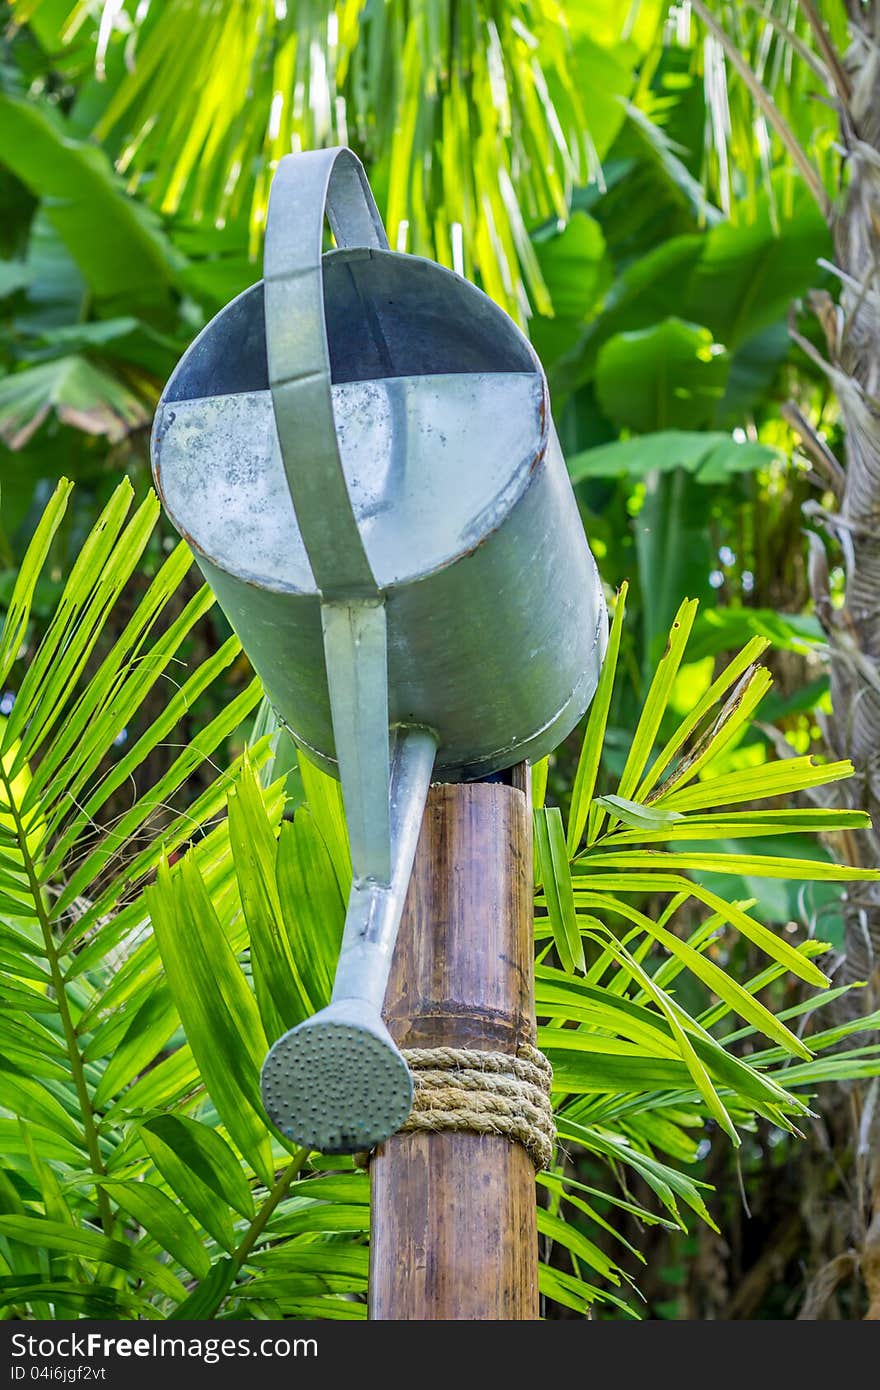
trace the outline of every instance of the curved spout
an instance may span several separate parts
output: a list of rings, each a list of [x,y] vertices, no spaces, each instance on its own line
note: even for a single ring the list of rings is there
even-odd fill
[[[391,865],[390,881],[386,884],[369,879],[354,879],[349,899],[344,934],[332,997],[333,1002],[343,999],[356,998],[369,1002],[377,1011],[381,1011],[393,952],[408,887],[437,747],[437,735],[431,730],[409,726],[398,729],[392,754],[389,804]]]
[[[438,745],[433,730],[405,726],[396,731],[390,782],[391,871],[388,883],[356,876],[349,900],[341,954],[330,1006],[286,1033],[272,1048],[262,1069],[261,1088],[268,1116],[286,1134],[300,1144],[331,1154],[369,1148],[390,1136],[406,1119],[412,1103],[412,1080],[406,1064],[380,1016]]]

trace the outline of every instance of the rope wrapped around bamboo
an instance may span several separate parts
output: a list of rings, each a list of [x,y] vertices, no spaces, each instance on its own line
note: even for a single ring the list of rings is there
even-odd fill
[[[538,1170],[550,1165],[555,1139],[555,1127],[550,1099],[552,1069],[546,1057],[533,1045],[521,1044],[516,1055],[453,1047],[403,1049],[403,1055],[411,1070],[414,1083],[413,1109],[399,1133],[459,1131],[498,1135],[523,1145]],[[358,1156],[363,1163],[367,1156]]]

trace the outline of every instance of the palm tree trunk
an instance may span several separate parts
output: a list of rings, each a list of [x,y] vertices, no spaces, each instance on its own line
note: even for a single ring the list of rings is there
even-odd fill
[[[875,829],[848,836],[845,852],[848,863],[874,867],[880,864],[880,6],[849,1],[851,45],[834,75],[849,181],[831,218],[836,262],[842,283],[837,307],[825,295],[813,299],[828,345],[829,373],[837,392],[846,441],[846,468],[838,487],[838,509],[833,513],[814,513],[839,543],[845,559],[846,586],[844,607],[835,609],[830,602],[823,548],[814,541],[810,572],[813,597],[830,644],[832,711],[823,729],[832,755],[851,758],[857,775],[839,788],[848,805],[870,812]],[[880,883],[850,885],[844,897],[845,950],[841,981],[865,981],[867,988],[844,997],[852,1013],[880,1009]],[[860,1264],[868,1295],[870,1319],[880,1319],[880,1102],[876,1081],[858,1098],[856,1148],[865,1198]]]

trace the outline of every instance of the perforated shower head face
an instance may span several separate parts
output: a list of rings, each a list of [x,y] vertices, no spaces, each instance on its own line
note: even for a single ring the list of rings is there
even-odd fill
[[[297,1144],[326,1153],[350,1153],[368,1149],[390,1137],[406,1120],[412,1107],[413,1085],[409,1069],[378,1014],[360,1001],[346,1000],[330,1006],[282,1036],[268,1053],[261,1075],[262,1097],[269,1117],[285,1135]]]

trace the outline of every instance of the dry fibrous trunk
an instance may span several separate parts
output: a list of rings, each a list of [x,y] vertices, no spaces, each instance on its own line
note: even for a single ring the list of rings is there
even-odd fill
[[[823,727],[827,744],[834,757],[850,757],[857,773],[839,792],[850,806],[870,812],[875,829],[847,836],[844,852],[847,862],[866,867],[880,867],[880,5],[849,4],[851,47],[843,58],[835,81],[846,159],[846,183],[831,216],[836,266],[842,283],[838,306],[823,295],[813,300],[826,337],[831,380],[837,392],[846,441],[846,469],[830,476],[838,507],[830,515],[814,508],[812,514],[839,543],[845,560],[846,589],[843,608],[833,608],[828,594],[827,565],[818,537],[811,542],[811,589],[830,646],[832,713]],[[880,1319],[880,1099],[876,1080],[857,1090],[854,1143],[860,1203],[859,1262],[869,1301],[868,1318]],[[880,1009],[880,882],[850,885],[844,897],[845,955],[837,982],[866,981],[866,988],[843,997],[851,1014]]]

